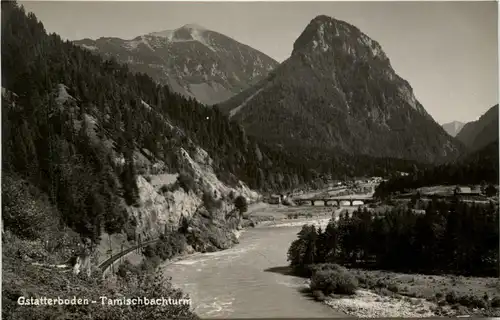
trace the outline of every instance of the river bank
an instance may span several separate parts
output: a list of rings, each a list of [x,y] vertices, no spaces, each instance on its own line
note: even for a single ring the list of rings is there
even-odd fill
[[[358,279],[360,286],[355,295],[347,297],[337,296],[329,296],[323,302],[333,309],[355,317],[422,317],[445,316],[500,316],[500,283],[497,278],[461,277],[450,275],[435,276],[431,275],[397,273],[384,271],[351,269],[352,274]],[[353,208],[297,207],[279,208],[273,207],[261,208],[260,216],[266,216],[271,217],[270,221],[262,222],[261,227],[300,227],[305,224],[313,224],[324,228],[331,217],[337,215],[343,210],[353,210]],[[316,218],[300,218],[291,220],[289,213],[304,212],[310,213]],[[271,219],[281,217],[278,221]]]
[[[429,275],[400,273],[377,270],[350,269],[351,273],[358,279],[361,288],[356,296],[347,300],[331,297],[325,302],[334,308],[344,310],[348,313],[360,317],[397,317],[401,316],[408,317],[449,316],[500,316],[500,283],[497,278],[456,276],[452,275]]]
[[[327,219],[313,219],[293,221],[293,227],[288,219],[276,220],[271,225],[265,224],[259,224],[253,228],[246,228],[239,233],[239,243],[229,249],[206,253],[195,253],[178,257],[161,265],[160,269],[165,276],[170,278],[173,285],[189,295],[193,303],[193,311],[202,318],[223,318],[308,317],[320,317],[324,318],[345,317],[345,313],[335,311],[326,305],[319,304],[306,296],[301,292],[307,285],[307,280],[281,272],[288,264],[286,255],[288,248],[303,224],[314,223],[325,223]]]
[[[332,216],[341,210],[325,207],[282,207],[258,204],[256,209],[250,212],[249,218],[257,216],[263,220],[255,226],[234,231],[239,243],[229,249],[206,253],[193,253],[177,257],[161,265],[160,270],[171,279],[174,286],[189,294],[194,304],[194,311],[198,316],[210,318],[245,317],[342,317],[351,316],[368,318],[379,317],[418,317],[478,315],[489,316],[496,315],[491,308],[466,307],[467,301],[477,301],[487,294],[489,305],[494,304],[495,295],[500,292],[497,279],[485,278],[471,278],[447,276],[431,276],[351,269],[350,272],[358,279],[360,286],[354,296],[328,296],[321,304],[308,296],[309,280],[291,275],[286,257],[287,250],[304,224],[314,224],[324,228]],[[288,214],[298,212],[309,213],[314,217],[306,218],[290,219]],[[473,290],[475,298],[470,298]]]

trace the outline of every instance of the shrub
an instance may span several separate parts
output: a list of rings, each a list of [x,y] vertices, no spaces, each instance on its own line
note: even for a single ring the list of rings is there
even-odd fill
[[[486,196],[491,197],[495,196],[497,194],[497,190],[494,186],[490,184],[486,188],[484,192]]]
[[[490,304],[492,308],[500,308],[500,297],[498,296],[494,296],[496,297],[492,297],[494,298],[492,299]]]
[[[151,245],[147,245],[143,250],[143,255],[147,258],[152,258],[156,255],[155,248]]]
[[[248,210],[248,206],[247,199],[244,197],[240,195],[234,200],[234,204],[237,209],[239,210],[240,214],[242,214]]]
[[[375,288],[387,288],[387,284],[384,280],[380,279],[378,279],[375,284]]]
[[[459,297],[458,302],[458,303],[463,306],[471,308],[486,308],[487,306],[487,302],[480,298],[472,295],[466,295]]]
[[[391,284],[386,288],[390,291],[394,293],[398,293],[399,292],[399,288],[397,284]]]
[[[317,301],[323,301],[327,298],[326,297],[322,291],[320,290],[314,290],[312,293],[312,294]]]
[[[448,302],[450,304],[454,304],[458,302],[457,296],[455,292],[453,291],[449,291],[451,292],[448,292],[445,298],[446,302]]]
[[[154,256],[145,260],[144,260],[141,266],[141,270],[145,273],[149,274],[155,272],[156,268],[162,263],[161,258],[157,256]]]
[[[162,260],[166,260],[171,258],[174,254],[172,251],[172,248],[169,242],[165,241],[159,241],[156,245],[155,249],[156,253],[156,255],[160,257]]]
[[[319,264],[310,265],[309,268],[309,269],[311,272],[313,274],[320,271],[347,271],[347,269],[337,264],[329,263],[323,263]]]
[[[368,281],[369,282],[367,278],[366,277],[362,275],[359,275],[357,276],[358,282],[360,285],[366,285],[364,286],[368,285]]]
[[[147,175],[146,177],[145,175],[145,180],[149,183],[151,183],[152,180],[151,176]]]
[[[57,228],[58,220],[58,214],[56,210],[50,203],[46,196],[43,195],[40,190],[30,183],[10,174],[6,174],[2,179],[2,216],[5,229],[11,231],[16,235],[23,238],[32,240],[40,238]]]
[[[132,265],[129,261],[125,261],[124,263],[119,266],[117,273],[118,276],[124,278],[130,278],[131,275],[139,275],[140,273],[140,269],[136,266]]]
[[[196,183],[194,178],[189,174],[185,172],[181,172],[183,173],[180,173],[177,179],[177,181],[180,187],[187,193],[189,193],[189,191],[194,191],[196,188]]]
[[[332,293],[350,295],[354,294],[358,286],[357,279],[350,273],[346,269],[340,268],[334,269],[325,269],[314,272],[311,278],[311,283],[310,287],[312,291],[321,290],[324,294],[328,295]]]
[[[203,203],[205,207],[210,213],[214,212],[222,207],[222,201],[215,199],[213,193],[209,191],[205,191],[202,197]]]

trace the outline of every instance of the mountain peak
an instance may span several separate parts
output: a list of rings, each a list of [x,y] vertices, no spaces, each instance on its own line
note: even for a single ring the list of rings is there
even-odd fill
[[[275,69],[265,80],[219,106],[233,119],[242,122],[248,133],[278,144],[311,148],[383,157],[405,158],[425,162],[451,159],[457,155],[463,146],[446,134],[417,100],[409,83],[397,75],[378,43],[350,24],[321,14],[311,20],[295,43],[292,55]]]
[[[277,66],[278,62],[264,54],[223,34],[206,28],[196,23],[183,24],[171,29],[141,35],[129,40],[117,39],[107,39],[74,41],[78,45],[94,52],[98,52],[105,56],[115,56],[121,63],[126,63],[132,71],[146,73],[159,83],[168,85],[174,91],[180,94],[197,100],[207,105],[217,104],[246,89],[255,84],[267,76],[269,72]]]
[[[387,58],[380,45],[358,29],[358,28],[344,21],[340,20],[324,15],[320,15],[313,18],[295,42],[292,54],[303,53],[312,53],[331,52],[335,53],[344,52],[354,56],[360,57],[365,56],[387,60]]]
[[[187,24],[181,27],[180,29],[188,29],[202,31],[207,31],[207,29],[202,26],[199,25],[195,23],[189,23],[191,24]]]
[[[451,121],[453,122],[446,123],[442,125],[443,129],[450,135],[454,137],[458,134],[465,124],[461,122],[457,121]]]
[[[180,38],[184,38],[187,36],[191,36],[194,32],[194,34],[198,34],[202,32],[209,31],[209,30],[199,25],[194,23],[189,23],[191,24],[186,24],[181,27],[177,28],[173,30],[166,30],[157,32],[153,32],[148,35],[167,38],[171,40],[179,34]]]

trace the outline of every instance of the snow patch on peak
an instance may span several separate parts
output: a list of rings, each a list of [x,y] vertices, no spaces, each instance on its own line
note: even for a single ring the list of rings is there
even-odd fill
[[[130,50],[137,49],[137,47],[141,44],[145,45],[147,47],[152,51],[156,51],[155,50],[150,44],[148,40],[145,36],[141,36],[137,38],[126,42],[124,45],[126,48]]]
[[[96,51],[99,49],[96,46],[90,45],[81,44],[80,46],[85,49],[89,50],[90,51]]]
[[[318,31],[319,43],[321,48],[323,52],[326,52],[329,48],[329,47],[325,40],[325,27],[323,23],[319,25]]]
[[[170,41],[172,41],[173,36],[175,31],[171,30],[163,30],[165,31],[153,32],[149,34],[149,35],[157,37],[160,37],[168,39]]]
[[[173,43],[180,42],[189,42],[196,41],[202,44],[215,53],[217,51],[211,44],[205,36],[205,32],[209,30],[195,24],[188,24],[174,30],[167,30],[158,32],[154,32],[149,34],[150,36],[166,38],[169,42]],[[190,37],[182,36],[182,37],[178,35],[178,31],[189,32]]]
[[[187,24],[182,27],[182,28],[187,29],[202,31],[207,31],[207,29],[195,23],[190,23],[192,24]]]
[[[216,52],[216,49],[212,47],[208,40],[203,35],[203,31],[205,30],[195,29],[191,29],[191,35],[193,40],[196,41],[197,41],[204,45],[212,51]]]

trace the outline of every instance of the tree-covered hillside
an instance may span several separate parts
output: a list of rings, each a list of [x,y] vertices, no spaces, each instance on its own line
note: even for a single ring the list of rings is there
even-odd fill
[[[499,151],[498,138],[496,141],[479,150],[462,157],[457,161],[421,170],[415,170],[410,176],[397,177],[385,182],[381,183],[376,190],[375,196],[380,197],[384,197],[395,192],[401,192],[407,189],[413,189],[425,186],[440,185],[462,185],[486,183],[497,185],[499,182]]]
[[[427,206],[424,213],[420,214],[405,208],[393,208],[383,213],[373,213],[366,209],[359,209],[351,215],[343,213],[338,220],[332,219],[324,230],[316,230],[314,226],[304,226],[297,239],[292,243],[288,252],[288,258],[292,266],[299,272],[314,264],[329,263],[338,263],[346,266],[431,274],[455,274],[471,276],[498,276],[498,207],[491,203],[487,205],[471,205],[463,202],[455,203],[432,201]]]

